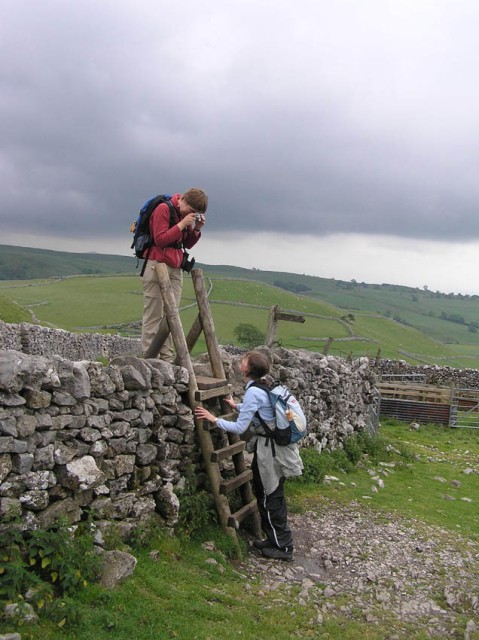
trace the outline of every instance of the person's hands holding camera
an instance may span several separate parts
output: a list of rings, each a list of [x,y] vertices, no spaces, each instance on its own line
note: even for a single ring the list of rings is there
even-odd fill
[[[183,231],[186,227],[190,226],[198,232],[204,225],[206,220],[204,214],[193,212],[194,213],[189,213],[184,216],[178,223],[179,228]]]
[[[204,225],[206,221],[205,215],[201,213],[196,213],[195,224],[195,230],[200,230]]]

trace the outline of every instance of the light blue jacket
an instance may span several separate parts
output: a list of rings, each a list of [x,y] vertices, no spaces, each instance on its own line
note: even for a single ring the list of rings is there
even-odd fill
[[[253,427],[260,424],[258,420],[255,416],[256,411],[258,411],[262,419],[266,422],[274,421],[274,411],[270,401],[266,393],[261,389],[255,386],[251,387],[253,381],[249,380],[246,385],[246,389],[243,402],[237,404],[237,409],[239,413],[238,417],[236,421],[229,421],[222,419],[217,420],[217,426],[223,430],[238,434],[244,433],[253,421]]]
[[[243,402],[236,405],[239,412],[237,421],[229,421],[222,419],[218,419],[216,424],[222,430],[242,435],[251,425],[252,429],[252,435],[247,444],[247,450],[256,455],[260,476],[266,495],[271,494],[277,487],[281,478],[286,478],[301,475],[303,467],[297,444],[282,446],[277,445],[273,447],[269,439],[254,433],[264,433],[261,424],[255,414],[257,410],[261,417],[271,428],[275,428],[275,414],[268,395],[264,390],[255,386],[251,386],[253,381],[249,380],[247,384]]]

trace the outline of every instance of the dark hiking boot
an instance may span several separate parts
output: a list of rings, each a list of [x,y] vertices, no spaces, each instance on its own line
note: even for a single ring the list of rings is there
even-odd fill
[[[253,545],[256,549],[261,550],[273,546],[271,542],[267,539],[263,539],[265,540],[255,540],[253,541]]]
[[[292,561],[293,554],[292,551],[288,551],[274,547],[266,547],[261,549],[262,555],[268,558],[277,559],[287,561]]]

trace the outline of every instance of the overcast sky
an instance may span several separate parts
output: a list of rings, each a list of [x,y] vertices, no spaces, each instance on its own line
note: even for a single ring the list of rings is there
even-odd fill
[[[203,238],[191,254],[207,264],[226,264],[370,282],[385,282],[465,293],[479,293],[479,37],[479,1],[471,0],[168,0],[2,0],[0,19],[0,184],[1,243],[61,250],[130,254],[130,225],[143,201],[158,193],[183,191],[192,186],[204,187],[211,198]]]

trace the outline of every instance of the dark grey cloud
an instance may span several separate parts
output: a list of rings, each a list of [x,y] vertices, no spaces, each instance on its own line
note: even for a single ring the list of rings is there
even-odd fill
[[[6,0],[0,30],[0,175],[2,228],[9,233],[27,228],[34,234],[88,239],[91,235],[121,238],[142,202],[157,192],[203,186],[209,191],[211,228],[217,230],[306,232],[320,236],[336,233],[384,234],[424,239],[467,240],[479,238],[478,123],[479,88],[475,87],[477,2],[411,2],[305,0],[298,6],[282,0],[219,2],[145,0],[141,3],[85,0],[74,4],[56,0]]]

